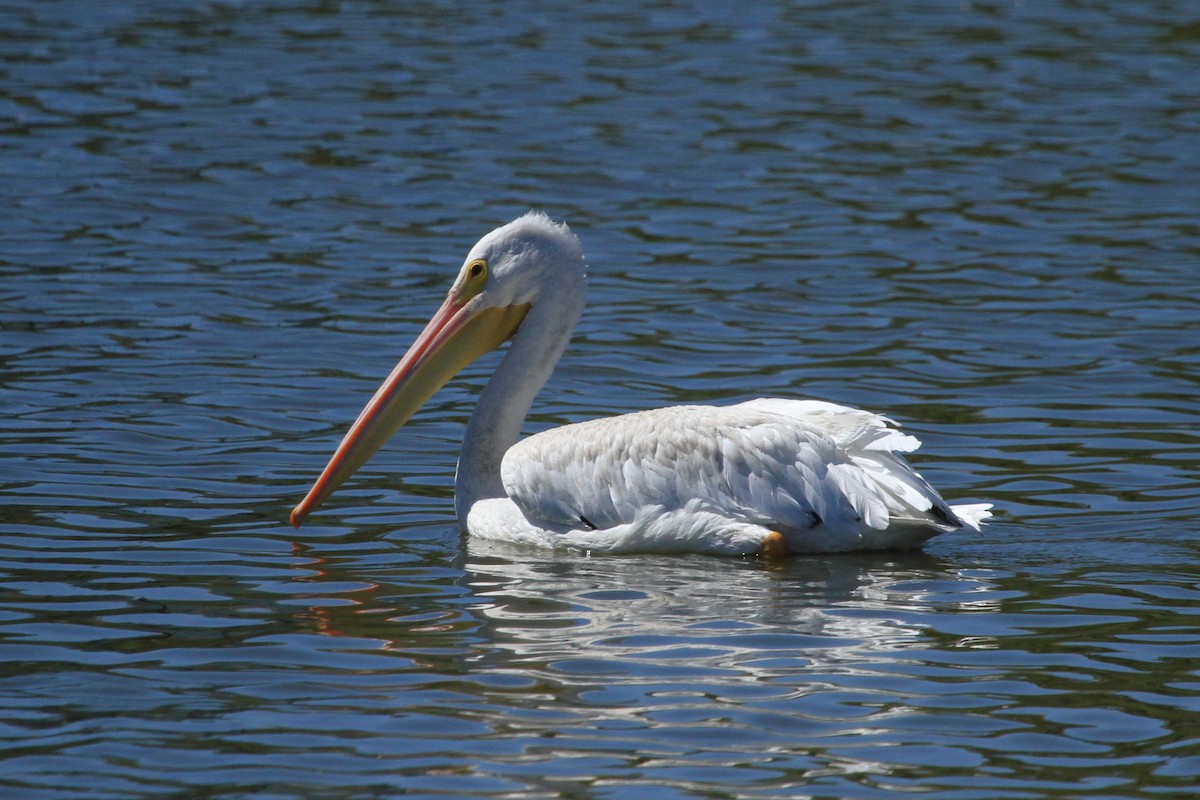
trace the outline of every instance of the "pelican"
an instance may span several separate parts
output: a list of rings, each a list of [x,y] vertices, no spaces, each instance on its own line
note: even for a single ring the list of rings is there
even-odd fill
[[[465,431],[455,482],[455,507],[460,526],[470,535],[484,539],[599,552],[696,552],[780,558],[792,553],[914,548],[941,532],[978,528],[990,504],[950,506],[900,455],[918,448],[918,440],[895,429],[893,421],[869,412],[815,400],[759,399],[728,406],[688,405],[649,410],[562,426],[519,440],[522,423],[565,348],[585,305],[586,266],[581,244],[568,227],[532,211],[484,236],[470,251],[444,302],[354,422],[309,492],[290,514],[295,527],[362,465],[444,384],[473,360],[511,340],[510,347],[480,395]]]

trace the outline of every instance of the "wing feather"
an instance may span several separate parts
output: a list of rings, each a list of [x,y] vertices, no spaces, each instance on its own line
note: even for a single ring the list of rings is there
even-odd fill
[[[676,406],[565,426],[532,436],[510,449],[502,464],[502,480],[509,496],[531,522],[554,529],[596,528],[601,531],[646,521],[648,515],[672,515],[686,509],[798,535],[821,525],[831,534],[885,529],[894,523],[922,529],[921,539],[964,524],[900,454],[920,445],[915,438],[898,432],[885,417],[824,402],[766,399],[726,407]]]

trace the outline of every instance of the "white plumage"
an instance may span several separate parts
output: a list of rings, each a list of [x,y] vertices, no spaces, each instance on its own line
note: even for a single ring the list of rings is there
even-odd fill
[[[511,336],[514,343],[482,393],[466,433],[456,481],[456,506],[461,524],[470,534],[487,539],[613,552],[677,551],[778,556],[786,552],[822,552],[915,547],[936,534],[964,527],[975,529],[989,515],[987,504],[950,506],[899,455],[917,449],[917,440],[896,430],[889,419],[867,412],[818,401],[761,399],[730,406],[681,406],[645,411],[560,427],[517,442],[521,422],[559,357],[583,307],[585,266],[577,238],[542,214],[529,214],[487,235],[472,250],[444,305],[360,416],[319,479],[292,517],[295,525],[373,453],[454,371]]]
[[[818,401],[762,399],[731,406],[682,406],[657,409],[560,427],[525,439],[507,450],[500,471],[505,492],[529,527],[527,539],[544,545],[569,544],[605,551],[669,550],[756,553],[770,530],[781,533],[794,553],[914,547],[935,535],[967,524],[975,528],[980,507],[948,507],[937,494],[898,454],[916,449],[918,441],[888,426],[888,420],[873,414]],[[492,531],[483,519],[468,518],[468,530],[494,538],[509,538],[519,521],[508,518],[501,529]]]

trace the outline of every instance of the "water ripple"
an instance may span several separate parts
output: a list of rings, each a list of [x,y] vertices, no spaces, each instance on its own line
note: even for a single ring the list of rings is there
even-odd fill
[[[1196,24],[1182,3],[958,4],[937,9],[899,4],[408,4],[46,3],[0,9],[0,191],[7,202],[0,259],[0,781],[24,798],[469,796],[880,797],[915,791],[932,798],[1182,797],[1196,786],[1197,624],[1198,371]],[[927,444],[914,460],[951,499],[995,501],[1000,515],[982,534],[943,536],[921,554],[799,559],[778,567],[710,558],[591,558],[484,547],[457,534],[451,503],[453,467],[465,417],[494,360],[472,366],[300,533],[282,522],[342,431],[438,302],[464,252],[479,234],[533,206],[569,220],[584,241],[591,269],[589,310],[528,428],[665,404],[776,395],[818,397],[886,412]]]

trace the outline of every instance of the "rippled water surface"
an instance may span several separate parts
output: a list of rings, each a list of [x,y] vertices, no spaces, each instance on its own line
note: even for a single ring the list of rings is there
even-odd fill
[[[1189,798],[1200,780],[1200,468],[1200,12],[1191,2],[717,3],[49,2],[0,6],[0,680],[0,787],[9,798],[727,797]],[[349,422],[435,307],[475,238],[533,206],[569,221],[583,240],[592,270],[589,310],[528,429],[644,407],[765,395],[818,397],[894,416],[926,443],[914,461],[952,501],[994,501],[1000,513],[982,533],[945,535],[919,553],[796,558],[781,566],[710,557],[613,557],[484,548],[457,533],[450,485],[463,423],[494,359],[472,366],[298,533],[283,522]]]

